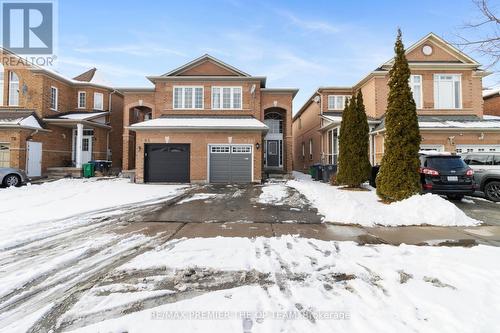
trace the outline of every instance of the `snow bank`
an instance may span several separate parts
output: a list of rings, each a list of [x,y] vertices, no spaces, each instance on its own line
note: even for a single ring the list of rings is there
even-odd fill
[[[361,247],[352,242],[323,241],[290,236],[277,238],[236,238],[186,239],[172,242],[137,257],[128,264],[117,269],[122,274],[137,274],[136,269],[155,269],[160,264],[168,269],[208,269],[211,273],[254,269],[268,274],[269,285],[250,284],[213,291],[211,284],[219,282],[209,279],[209,284],[197,283],[193,287],[204,292],[192,299],[189,290],[183,295],[181,290],[175,301],[80,328],[75,332],[242,332],[243,314],[250,318],[252,329],[247,332],[408,332],[498,332],[500,328],[498,317],[500,310],[500,269],[497,264],[500,248],[480,245],[472,248],[374,245]],[[84,297],[74,307],[91,312],[103,310],[102,304],[112,308],[115,304],[123,304],[121,299],[115,300],[111,294],[108,299],[101,297],[101,301]],[[339,314],[348,316],[343,319],[319,317],[313,321],[299,316],[295,318],[282,316],[299,314],[302,309],[302,315]],[[214,319],[207,318],[211,313],[227,316]]]
[[[54,223],[54,221],[76,217],[74,223],[86,220],[78,216],[87,213],[96,212],[105,209],[137,203],[150,203],[157,200],[165,200],[180,194],[187,187],[179,185],[144,185],[131,183],[126,179],[64,179],[39,185],[30,185],[17,188],[0,189],[0,247],[14,240],[19,240],[30,235],[36,235],[46,231],[50,228],[64,228],[66,223]],[[121,211],[117,209],[113,214],[117,214]]]
[[[302,173],[294,172],[295,180],[288,181],[287,185],[292,187],[304,194],[314,207],[318,209],[319,213],[325,216],[325,221],[350,224],[357,224],[365,226],[383,225],[387,226],[414,225],[469,226],[478,224],[481,222],[467,216],[452,203],[435,194],[416,195],[402,201],[389,204],[380,203],[374,189],[366,192],[341,190],[337,187],[328,184],[312,181],[311,177]]]

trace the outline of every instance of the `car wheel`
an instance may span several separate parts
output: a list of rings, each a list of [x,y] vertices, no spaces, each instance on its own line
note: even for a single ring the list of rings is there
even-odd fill
[[[464,195],[454,194],[448,194],[447,197],[449,200],[458,201],[462,200],[464,197]]]
[[[11,174],[4,177],[3,184],[4,186],[9,187],[16,187],[21,185],[21,180],[19,176],[14,174]]]
[[[500,202],[500,181],[492,181],[490,182],[489,182],[485,185],[484,190],[485,197],[489,200],[496,202]]]

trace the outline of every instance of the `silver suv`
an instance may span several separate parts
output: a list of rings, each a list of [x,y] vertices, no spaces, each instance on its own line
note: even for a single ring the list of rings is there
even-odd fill
[[[477,190],[482,191],[487,199],[496,202],[500,202],[500,152],[493,153],[470,153],[462,155],[463,160],[474,170],[474,179],[478,186]]]

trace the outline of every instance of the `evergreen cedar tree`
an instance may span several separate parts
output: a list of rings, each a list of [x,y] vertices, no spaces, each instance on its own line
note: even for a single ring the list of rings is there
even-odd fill
[[[339,162],[338,160],[339,170],[337,176],[338,183],[350,187],[358,187],[369,178],[371,167],[369,160],[369,128],[366,115],[361,91],[359,91],[357,96],[353,96],[351,100],[347,103],[343,112],[339,137]]]
[[[386,130],[384,144],[384,155],[382,159],[380,170],[377,176],[377,193],[381,199],[388,201],[397,201],[405,199],[420,192],[420,177],[418,170],[420,164],[418,153],[421,141],[415,104],[409,84],[410,71],[401,37],[401,32],[399,28],[395,47],[395,59],[394,64],[389,73],[389,86],[388,105],[385,117],[385,126]]]

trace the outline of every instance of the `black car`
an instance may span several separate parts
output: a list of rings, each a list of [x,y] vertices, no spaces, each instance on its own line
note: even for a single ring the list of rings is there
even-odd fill
[[[421,166],[419,171],[421,176],[422,191],[425,193],[432,193],[445,195],[452,200],[460,200],[466,195],[472,194],[475,190],[476,185],[474,181],[474,171],[464,162],[460,156],[448,154],[434,153],[421,153],[420,158]]]

